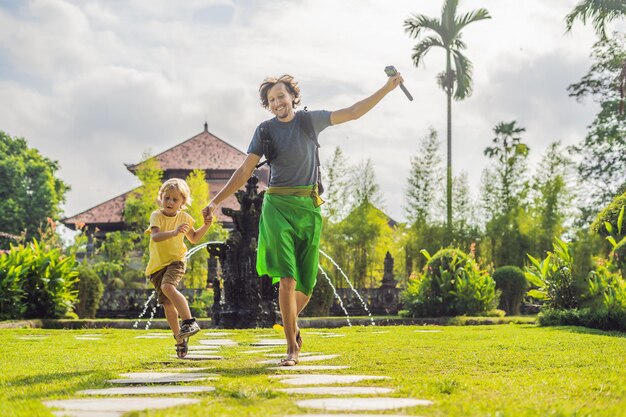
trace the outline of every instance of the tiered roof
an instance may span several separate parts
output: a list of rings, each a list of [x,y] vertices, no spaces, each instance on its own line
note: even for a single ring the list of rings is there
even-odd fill
[[[226,183],[230,177],[246,158],[246,154],[210,133],[205,122],[203,132],[155,156],[166,179],[174,177],[184,178],[194,169],[204,169],[210,190],[210,198],[214,197]],[[131,193],[136,190],[131,190],[71,217],[62,220],[63,224],[74,230],[83,224],[93,231],[96,227],[103,233],[118,230],[124,230],[127,226],[123,219],[123,212],[126,200]],[[230,196],[222,203],[222,207],[238,209],[239,205],[235,197]],[[266,185],[268,176],[267,169],[255,172],[260,180],[258,185],[262,187]],[[231,219],[225,216],[218,209],[217,220],[226,226],[230,226]],[[145,161],[135,164],[125,164],[128,170],[134,174]]]

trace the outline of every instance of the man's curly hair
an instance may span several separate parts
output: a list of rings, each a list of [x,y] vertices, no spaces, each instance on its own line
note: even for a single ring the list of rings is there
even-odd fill
[[[283,83],[286,87],[289,92],[294,98],[292,103],[292,107],[295,108],[300,102],[300,89],[297,82],[295,81],[294,77],[288,74],[285,74],[278,78],[271,77],[267,77],[259,87],[260,102],[263,107],[269,110],[269,104],[267,96],[269,90],[274,86],[279,83]]]

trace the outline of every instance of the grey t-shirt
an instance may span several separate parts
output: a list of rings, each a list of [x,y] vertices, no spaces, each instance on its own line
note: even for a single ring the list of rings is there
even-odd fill
[[[315,184],[317,180],[317,166],[315,156],[315,150],[316,146],[313,140],[307,136],[301,126],[304,111],[298,111],[290,122],[281,122],[275,117],[269,120],[269,129],[273,152],[275,156],[271,163],[271,171],[270,186],[302,186]],[[309,111],[313,127],[317,135],[323,130],[330,125],[330,112],[325,110]],[[246,152],[261,156],[264,154],[259,125],[255,131],[253,138]]]

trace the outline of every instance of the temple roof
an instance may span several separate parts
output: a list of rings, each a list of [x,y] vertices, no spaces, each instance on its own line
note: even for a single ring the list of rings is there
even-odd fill
[[[200,169],[205,171],[210,190],[209,200],[224,186],[232,174],[246,158],[246,154],[210,133],[205,122],[203,132],[155,156],[164,172],[164,179],[175,177],[184,178],[191,170]],[[97,228],[104,232],[125,229],[127,226],[123,219],[123,211],[127,197],[135,190],[131,190],[75,215],[61,220],[63,224],[71,229],[75,230],[77,223],[83,223],[89,226],[91,230]],[[253,172],[259,179],[259,192],[267,185],[269,170],[265,166]],[[231,195],[220,206],[239,210],[239,205],[235,196]],[[216,220],[227,227],[232,224],[232,219],[226,216],[219,210]],[[134,174],[144,161],[137,164],[125,164],[128,170]]]
[[[137,188],[117,196],[71,217],[60,220],[64,225],[75,231],[77,223],[83,223],[91,228],[98,228],[105,231],[118,230],[127,226],[123,218],[123,211],[126,200],[131,193],[138,189]],[[220,206],[235,209],[239,209],[239,204],[234,195],[230,195]],[[211,187],[210,198],[214,197],[226,182],[211,182]],[[228,224],[232,223],[232,218],[225,216],[219,209],[215,220],[223,224]],[[202,219],[195,219],[198,223]]]
[[[246,154],[212,134],[207,129],[207,124],[205,123],[203,132],[177,145],[162,152],[154,157],[159,162],[160,167],[163,171],[174,170],[192,170],[196,169],[209,170],[234,170],[241,164]],[[125,164],[128,170],[134,173],[141,165],[144,161],[137,164]]]

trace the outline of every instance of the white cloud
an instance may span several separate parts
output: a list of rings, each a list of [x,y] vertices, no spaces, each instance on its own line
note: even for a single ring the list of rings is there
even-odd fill
[[[264,76],[292,72],[300,81],[305,106],[334,110],[348,106],[372,93],[385,82],[384,66],[392,64],[399,68],[416,100],[409,103],[400,91],[394,91],[370,113],[358,121],[328,129],[321,135],[323,160],[340,144],[352,163],[371,157],[391,217],[402,219],[403,194],[411,156],[431,125],[445,144],[445,97],[434,79],[443,69],[443,53],[432,50],[422,67],[415,69],[410,56],[415,41],[404,33],[402,22],[414,13],[438,16],[442,1],[326,0],[268,1],[248,0],[198,0],[179,2],[148,0],[121,1],[31,0],[11,7],[0,6],[0,129],[22,137],[47,156],[60,161],[62,178],[72,186],[66,206],[66,215],[74,214],[134,187],[137,183],[122,163],[138,162],[145,149],[158,153],[198,133],[206,117],[211,132],[245,151],[255,126],[270,115],[258,105],[257,88]],[[461,13],[485,6],[494,18],[468,26],[463,34],[474,69],[474,96],[453,106],[454,172],[468,171],[470,184],[476,189],[485,160],[481,152],[489,143],[495,123],[514,119],[527,129],[526,138],[538,159],[549,142],[561,138],[567,145],[581,140],[596,111],[593,105],[584,106],[567,97],[566,86],[579,80],[589,64],[588,53],[595,38],[590,28],[578,24],[570,35],[564,35],[564,17],[578,1],[465,0],[458,6]]]

